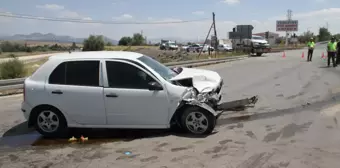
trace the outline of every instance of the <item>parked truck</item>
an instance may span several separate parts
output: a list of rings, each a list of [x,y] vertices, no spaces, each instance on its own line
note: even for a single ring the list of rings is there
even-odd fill
[[[233,48],[237,48],[237,50],[242,51],[246,53],[249,53],[250,55],[255,54],[260,57],[263,53],[267,53],[271,51],[271,48],[267,40],[261,36],[252,35],[251,39],[248,38],[239,40],[240,39],[234,39],[232,40],[233,46]]]
[[[254,27],[251,25],[237,25],[236,28],[233,28],[233,32],[229,32],[229,38],[232,39],[232,48],[238,51],[242,51],[246,53],[249,53],[250,55],[255,54],[260,57],[263,53],[267,53],[270,52],[271,48],[268,42],[264,37],[251,34]]]

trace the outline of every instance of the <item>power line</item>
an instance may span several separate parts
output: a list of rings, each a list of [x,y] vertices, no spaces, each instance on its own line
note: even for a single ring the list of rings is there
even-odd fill
[[[24,14],[20,14],[6,13],[0,12],[0,16],[3,17],[17,18],[21,19],[38,20],[46,21],[65,22],[84,23],[90,23],[109,24],[174,24],[185,23],[202,21],[209,20],[209,18],[205,18],[194,20],[173,21],[155,22],[118,22],[110,21],[92,20],[77,19],[67,18],[49,18],[38,16],[28,15]]]

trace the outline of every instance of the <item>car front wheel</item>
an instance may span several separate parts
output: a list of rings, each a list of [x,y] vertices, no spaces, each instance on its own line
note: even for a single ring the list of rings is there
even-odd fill
[[[199,107],[195,107],[189,106],[191,107],[186,108],[183,113],[181,117],[181,122],[182,128],[183,128],[188,132],[195,135],[204,135],[209,134],[213,131],[216,124],[216,117],[215,117],[204,109]]]
[[[38,132],[44,136],[47,137],[62,137],[66,136],[67,132],[67,127],[66,120],[62,114],[57,109],[51,108],[47,108],[39,111],[36,116],[36,122],[35,126]]]

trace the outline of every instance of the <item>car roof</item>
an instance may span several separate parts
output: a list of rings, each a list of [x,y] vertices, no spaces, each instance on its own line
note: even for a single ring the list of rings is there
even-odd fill
[[[121,59],[121,58],[128,59],[136,59],[144,55],[139,53],[134,52],[122,51],[88,51],[86,52],[75,52],[58,54],[52,55],[49,59],[91,59],[95,58],[102,59],[116,59],[114,58]]]

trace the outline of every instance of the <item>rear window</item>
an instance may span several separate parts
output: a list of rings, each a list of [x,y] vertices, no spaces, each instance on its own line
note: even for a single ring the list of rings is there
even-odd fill
[[[65,85],[86,86],[99,86],[99,72],[100,62],[98,61],[71,61],[67,62],[64,62],[57,66],[51,74],[49,78],[49,84]]]

